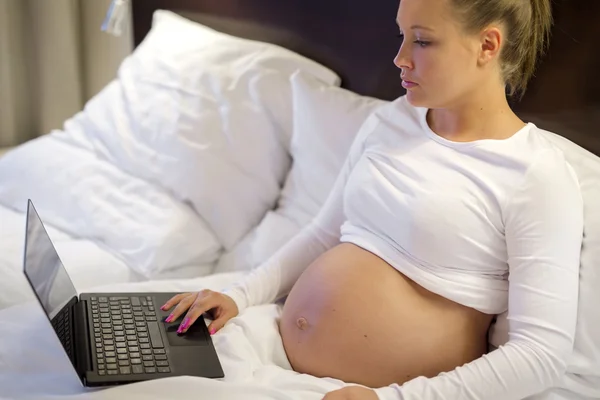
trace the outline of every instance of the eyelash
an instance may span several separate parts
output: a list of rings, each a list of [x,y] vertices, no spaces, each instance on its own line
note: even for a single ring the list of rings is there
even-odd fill
[[[415,40],[414,43],[419,45],[421,47],[425,47],[432,43],[431,42],[419,40]],[[404,38],[404,34],[398,34],[397,37],[403,40]]]

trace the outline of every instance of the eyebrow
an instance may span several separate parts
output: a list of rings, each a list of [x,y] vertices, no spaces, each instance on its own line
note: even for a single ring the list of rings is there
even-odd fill
[[[417,25],[412,25],[410,28],[414,30],[417,29],[423,30],[434,31],[434,29],[421,25]],[[400,25],[398,21],[396,21],[396,23],[398,26]]]

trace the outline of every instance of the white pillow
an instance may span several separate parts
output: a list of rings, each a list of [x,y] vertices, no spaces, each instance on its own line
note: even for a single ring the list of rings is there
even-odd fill
[[[310,75],[303,72],[297,72],[291,77],[294,111],[293,119],[294,131],[291,144],[292,166],[285,183],[277,209],[268,213],[258,226],[247,235],[236,250],[226,253],[220,260],[215,271],[245,270],[255,267],[263,262],[292,237],[316,215],[326,199],[341,169],[354,138],[365,120],[374,110],[387,102],[382,100],[360,95],[345,89],[324,84]]]
[[[85,115],[73,122],[79,124],[98,155],[131,174],[162,186],[180,200],[188,203],[208,224],[226,249],[232,248],[275,205],[290,165],[288,150],[292,126],[292,103],[289,77],[297,70],[303,70],[328,85],[339,84],[339,77],[331,70],[291,51],[271,44],[239,38],[221,33],[167,11],[155,11],[152,28],[145,39],[120,67],[118,79],[86,106]]]
[[[220,254],[221,246],[203,221],[186,205],[172,198],[166,191],[143,180],[124,173],[113,165],[99,159],[88,150],[66,143],[61,139],[84,134],[78,131],[56,132],[39,138],[20,146],[0,159],[0,204],[17,211],[25,212],[28,198],[32,200],[43,221],[75,237],[89,239],[119,258],[135,271],[148,279],[161,277],[184,267],[196,267],[195,275],[199,276],[211,273]]]

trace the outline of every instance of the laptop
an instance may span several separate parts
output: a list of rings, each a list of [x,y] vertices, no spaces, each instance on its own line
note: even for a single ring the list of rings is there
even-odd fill
[[[27,211],[24,260],[24,273],[83,385],[87,387],[109,386],[183,375],[210,378],[223,378],[224,373],[206,325],[201,319],[180,336],[176,331],[183,317],[171,323],[163,322],[169,313],[160,310],[160,306],[177,293],[86,293],[78,294],[31,200],[29,200]]]

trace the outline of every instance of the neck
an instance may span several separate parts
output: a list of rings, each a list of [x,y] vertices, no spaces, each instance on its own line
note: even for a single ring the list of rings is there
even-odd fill
[[[523,127],[524,123],[514,114],[509,105],[503,87],[486,89],[480,87],[476,93],[466,96],[464,100],[457,101],[447,108],[430,109],[427,118],[428,124],[435,133],[449,140],[460,141],[469,141],[485,139],[506,139]]]

